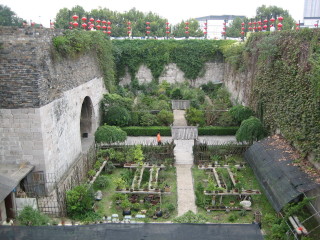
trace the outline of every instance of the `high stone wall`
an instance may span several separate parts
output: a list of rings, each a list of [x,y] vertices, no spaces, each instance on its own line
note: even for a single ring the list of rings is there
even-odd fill
[[[178,83],[182,83],[188,80],[192,86],[197,87],[203,84],[210,82],[218,83],[223,81],[224,75],[224,63],[211,62],[205,64],[203,74],[194,80],[189,80],[184,77],[184,74],[175,63],[171,63],[165,66],[165,68],[163,72],[159,78],[159,82],[166,81],[171,84]],[[151,82],[153,78],[152,74],[149,68],[145,65],[141,65],[135,77],[136,77],[140,84],[145,83]],[[120,86],[128,85],[131,81],[131,77],[127,70],[125,76],[120,79]]]
[[[106,91],[101,71],[94,55],[90,53],[75,59],[61,59],[54,61],[51,54],[52,38],[62,33],[48,29],[28,29],[0,28],[0,90],[0,163],[18,163],[29,162],[35,166],[35,171],[43,171],[47,173],[54,173],[58,180],[79,157],[89,148],[83,142],[90,145],[94,144],[93,134],[99,125],[100,114],[99,103]],[[91,130],[87,139],[82,138],[80,127],[82,104],[87,96],[90,100]]]

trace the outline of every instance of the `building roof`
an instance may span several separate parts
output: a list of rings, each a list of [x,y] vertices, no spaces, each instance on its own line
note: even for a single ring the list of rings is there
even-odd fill
[[[234,20],[236,18],[245,18],[245,16],[235,15],[209,15],[211,16],[207,16],[195,18],[198,21],[215,20]]]
[[[13,232],[11,226],[0,226],[0,235],[4,237],[4,239],[24,239],[20,236],[27,236],[31,239],[36,240],[67,239],[88,240],[86,239],[97,240],[142,239],[149,240],[147,239],[158,240],[162,239],[171,240],[194,240],[198,239],[233,240],[243,239],[250,240],[262,240],[263,238],[260,230],[257,224],[184,224],[150,223],[134,224],[112,223],[106,224],[84,225],[63,227],[57,226],[49,226],[31,227],[15,226]]]
[[[33,165],[22,163],[24,164],[0,164],[0,202],[2,202],[14,189],[26,175],[30,172],[31,172],[34,167]]]
[[[267,138],[253,144],[244,154],[246,160],[252,168],[261,186],[264,190],[267,197],[274,209],[278,212],[288,203],[300,200],[302,194],[320,186],[296,165],[295,162],[299,157],[294,149],[279,136],[275,134],[275,136]]]

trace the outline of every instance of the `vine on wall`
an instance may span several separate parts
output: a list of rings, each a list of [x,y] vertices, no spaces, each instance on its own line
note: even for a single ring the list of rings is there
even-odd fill
[[[139,68],[143,63],[151,70],[153,77],[157,80],[163,71],[165,66],[170,63],[176,63],[179,68],[184,72],[186,78],[192,80],[198,77],[202,71],[206,62],[215,61],[222,61],[222,54],[221,49],[226,45],[233,43],[235,41],[209,40],[183,40],[179,41],[175,40],[166,40],[162,41],[156,40],[148,40],[144,41],[140,40],[121,40],[117,41],[113,41],[114,49],[114,54],[117,70],[117,80],[125,75],[126,66],[133,80]]]
[[[310,153],[315,153],[315,161],[320,161],[320,69],[320,30],[304,29],[300,31],[285,31],[273,33],[267,33],[255,34],[242,46],[242,52],[237,51],[237,57],[232,59],[229,48],[229,56],[226,60],[234,66],[236,70],[254,71],[255,75],[251,85],[252,89],[250,99],[250,106],[257,111],[262,118],[265,125],[272,133],[279,128],[283,135],[297,147],[301,152],[302,156],[306,156]]]
[[[96,31],[93,32],[89,31],[68,30],[64,32],[64,35],[53,38],[53,48],[52,55],[54,59],[58,61],[60,57],[65,58],[75,58],[79,57],[83,54],[90,52],[97,58],[101,71],[103,75],[105,86],[111,93],[114,89],[115,84],[114,81],[115,68],[113,56],[112,51],[112,46],[111,41],[107,39],[105,35],[102,32]]]

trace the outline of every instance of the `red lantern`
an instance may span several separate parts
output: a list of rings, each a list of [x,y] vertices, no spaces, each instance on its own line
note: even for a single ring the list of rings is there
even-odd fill
[[[224,23],[223,21],[223,25],[226,25],[225,21]]]
[[[82,17],[81,21],[82,20],[84,22],[86,22],[87,18],[86,17]]]
[[[241,30],[245,30],[245,27],[241,27]]]
[[[96,25],[96,27],[99,31],[101,27],[100,25]]]
[[[97,18],[96,23],[100,24],[101,20],[99,18],[98,20]]]
[[[108,31],[104,31],[102,32],[106,34],[107,32]]]
[[[166,22],[166,25],[169,25],[169,22]]]
[[[104,20],[102,20],[102,24],[106,25],[104,24],[108,23]]]
[[[89,20],[90,22],[94,22],[94,18],[91,17]]]
[[[280,29],[283,25],[281,23],[278,23],[277,25]]]
[[[223,27],[223,30],[226,30],[226,27]]]
[[[281,29],[281,27],[278,27],[279,32]]]
[[[256,23],[258,22],[253,22],[254,25],[258,24]]]
[[[243,31],[242,30],[241,35],[244,35],[246,33]]]
[[[166,31],[166,34],[169,34],[170,32],[171,31]]]
[[[75,28],[78,27],[79,24],[76,22],[74,22],[73,25]]]
[[[150,26],[147,26],[146,29],[150,29]]]
[[[225,35],[227,33],[225,32],[221,32],[222,35]]]
[[[90,28],[94,28],[94,24],[90,24]]]
[[[110,35],[111,33],[111,31],[107,31],[107,34]]]
[[[88,24],[89,25],[91,25],[93,23],[89,21]]]
[[[73,29],[74,28],[70,26],[69,29]]]
[[[146,22],[147,25],[150,25],[150,22]]]
[[[129,36],[131,33],[131,31],[130,31],[127,32]]]
[[[252,25],[252,22],[249,22],[248,25]]]
[[[207,22],[205,22],[204,25],[207,25]]]
[[[72,17],[74,20],[75,22],[78,18],[78,16],[77,15],[73,15]]]
[[[275,22],[275,19],[272,17],[270,20],[272,23]]]
[[[111,22],[109,21],[108,20],[107,25],[111,25]]]
[[[104,25],[101,27],[105,30],[107,27]]]
[[[107,29],[110,30],[113,28],[111,26],[107,26]]]
[[[207,32],[206,31],[203,32],[206,36]]]
[[[269,21],[266,19],[262,22],[267,23]]]
[[[87,25],[86,23],[83,23],[82,26],[84,29],[88,26]]]
[[[263,27],[264,29],[268,29],[266,28],[269,26],[265,25]]]
[[[69,25],[73,25],[73,22],[69,22]],[[31,24],[32,24],[32,23],[31,22]]]
[[[167,26],[166,29],[169,30],[171,28]]]
[[[260,32],[262,29],[262,28],[263,27],[259,26],[257,27]]]
[[[186,34],[189,34],[189,31],[185,31]]]
[[[299,30],[301,28],[297,27],[296,26],[296,30]]]
[[[129,26],[126,28],[129,30],[132,28]]]
[[[258,28],[254,27],[253,26],[253,30],[256,30]]]
[[[246,24],[243,22],[240,24],[243,26]]]
[[[247,29],[251,31],[252,29],[252,27],[250,27]]]
[[[260,25],[263,23],[259,20],[258,23]]]
[[[189,25],[189,22],[185,22],[185,25]]]
[[[301,23],[296,23],[296,26],[299,26],[300,24]]]
[[[150,31],[146,31],[146,34],[150,34]]]
[[[205,30],[207,30],[207,27],[204,27]]]
[[[130,20],[127,24],[130,25],[131,25],[131,24]]]
[[[317,22],[316,24],[313,25],[317,28],[318,26]]]
[[[284,18],[281,16],[279,16],[278,19],[280,21],[282,21]]]
[[[187,26],[184,28],[187,30],[190,28]]]

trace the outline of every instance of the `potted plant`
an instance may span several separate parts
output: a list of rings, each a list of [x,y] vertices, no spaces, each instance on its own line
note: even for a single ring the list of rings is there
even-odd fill
[[[116,190],[119,190],[117,191],[124,189],[126,184],[125,185],[125,181],[120,177],[118,177],[113,180],[113,181],[116,186]]]

